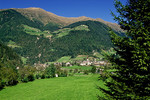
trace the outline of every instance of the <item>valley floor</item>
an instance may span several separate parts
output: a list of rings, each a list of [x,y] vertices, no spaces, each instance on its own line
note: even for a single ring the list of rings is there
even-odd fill
[[[103,83],[103,81],[99,81],[98,79],[99,75],[94,75],[90,74],[92,75],[84,75],[76,76],[62,77],[46,79],[34,80],[36,81],[25,83],[21,83],[15,86],[9,87],[7,87],[0,91],[0,100],[97,100],[97,95],[104,95],[96,88],[98,84],[99,85],[104,86]]]

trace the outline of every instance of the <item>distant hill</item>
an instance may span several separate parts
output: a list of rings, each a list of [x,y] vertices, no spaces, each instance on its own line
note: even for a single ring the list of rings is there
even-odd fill
[[[4,9],[0,10],[0,40],[2,41],[10,47],[13,48],[14,51],[25,59],[26,63],[30,64],[39,63],[44,63],[48,62],[55,61],[64,56],[68,56],[75,57],[78,55],[92,55],[94,51],[98,51],[99,52],[103,49],[107,50],[108,49],[113,46],[112,45],[109,35],[109,30],[108,26],[111,26],[114,31],[118,33],[122,33],[123,32],[119,27],[117,24],[106,22],[100,19],[94,19],[86,17],[70,18],[61,17],[46,11],[40,8],[32,8],[18,9],[15,8],[11,9]]]

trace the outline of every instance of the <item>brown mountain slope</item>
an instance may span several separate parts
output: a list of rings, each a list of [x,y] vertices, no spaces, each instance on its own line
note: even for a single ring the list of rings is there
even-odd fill
[[[105,21],[99,18],[98,18],[95,20],[101,22],[115,30],[115,31],[120,32],[125,32],[120,28],[120,24],[119,26],[118,24]]]
[[[33,7],[29,8],[10,8],[13,9],[19,12],[23,15],[27,17],[32,20],[35,19],[39,20],[40,21],[45,25],[49,23],[50,22],[56,23],[64,26],[80,21],[85,21],[89,20],[98,21],[103,23],[115,30],[119,32],[123,32],[123,31],[118,24],[105,21],[99,18],[95,19],[83,16],[81,17],[64,17],[58,16],[50,12],[48,12],[40,8],[36,8]],[[1,9],[0,11],[3,10],[5,9]]]
[[[40,8],[35,8],[31,7],[33,8],[28,8],[20,9],[12,8],[15,10],[19,12],[23,15],[27,17],[32,20],[33,18],[34,20],[34,18],[39,20],[44,24],[49,24],[47,23],[52,22],[60,24],[65,26],[71,24],[75,22],[82,21],[93,20],[92,18],[84,17],[85,16],[79,17],[74,18],[76,17],[70,17],[70,18],[58,16],[50,12],[48,12]]]

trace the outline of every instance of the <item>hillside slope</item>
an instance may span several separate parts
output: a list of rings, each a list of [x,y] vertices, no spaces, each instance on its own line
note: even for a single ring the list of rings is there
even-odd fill
[[[50,40],[41,36],[26,34],[28,33],[24,32],[24,29],[23,25],[27,25],[31,27],[38,28],[40,29],[40,26],[42,26],[42,24],[38,24],[35,22],[30,20],[23,16],[19,13],[14,10],[4,10],[6,11],[1,11],[0,14],[1,19],[2,19],[0,23],[1,24],[0,33],[0,40],[4,42],[6,44],[10,45],[10,43],[17,45],[17,46],[13,48],[18,54],[26,58],[31,58],[29,57],[34,56],[35,59],[42,51],[40,50],[43,50],[46,46],[46,50],[49,49]]]
[[[20,57],[10,48],[6,46],[0,42],[0,68],[3,67],[10,67],[14,69],[18,68],[16,67],[21,67],[22,66],[22,62]]]
[[[101,22],[110,27],[116,31],[119,32],[123,32],[123,31],[118,24],[105,21],[99,18],[95,19],[84,16],[78,17],[66,17],[58,16],[50,12],[44,10],[40,8],[30,7],[32,8],[25,8],[23,9],[11,8],[17,11],[18,12],[19,12],[24,16],[30,19],[31,20],[35,20],[35,19],[40,21],[41,22],[45,25],[49,23],[54,23],[58,24],[62,26],[66,26],[73,23],[80,21],[86,21],[90,20],[93,21],[97,21]],[[8,10],[6,9],[0,9],[3,10]]]
[[[75,23],[67,21],[65,23],[59,19],[63,18],[61,16],[58,20],[56,16],[56,15],[51,14],[55,17],[51,17],[52,21],[47,19],[40,16],[47,16],[47,14],[44,15],[44,13],[49,13],[45,11],[38,8],[27,8],[29,10],[21,9],[15,10],[17,9],[1,10],[0,13],[0,19],[1,17],[0,24],[0,40],[2,41],[9,46],[13,48],[17,53],[18,54],[26,59],[28,64],[40,63],[44,63],[54,61],[64,56],[68,56],[75,57],[75,56],[84,54],[91,55],[93,54],[93,51],[101,51],[101,49],[108,49],[112,46],[108,30],[108,26],[103,23],[96,21],[85,21],[75,22],[78,20],[74,20]],[[68,22],[73,24],[66,26]],[[86,18],[84,17],[81,18],[77,18],[80,19],[80,20]],[[54,22],[53,18],[55,18],[56,22]],[[39,15],[39,11],[43,13],[42,14],[40,13]],[[49,24],[44,24],[46,22]],[[21,11],[21,10],[25,10],[26,11]],[[73,19],[75,18],[71,18],[69,19]],[[42,19],[37,19],[40,18]]]

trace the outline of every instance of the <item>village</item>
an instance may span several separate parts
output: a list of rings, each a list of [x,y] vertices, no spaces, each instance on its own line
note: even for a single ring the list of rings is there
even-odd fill
[[[64,67],[67,66],[71,66],[75,65],[84,66],[92,66],[90,65],[97,66],[107,66],[111,64],[107,61],[105,60],[99,60],[97,61],[96,59],[92,60],[89,60],[88,58],[85,60],[81,60],[83,61],[79,60],[74,61],[68,62],[70,61],[66,62],[58,62],[52,63],[56,66]],[[37,67],[37,66],[46,67],[50,65],[51,64],[45,63],[46,64],[37,63],[39,64],[35,63],[34,66]]]
[[[53,63],[55,65],[53,66],[59,67],[63,68],[61,67],[67,67],[76,65],[81,66],[96,66],[98,70],[99,69],[103,70],[105,66],[110,66],[110,63],[108,61],[104,60],[95,60],[97,59],[92,60],[87,58],[87,59],[80,61],[82,60],[78,60],[69,62],[70,61],[66,62],[57,62]],[[45,63],[47,64],[39,64],[41,63],[37,64],[35,62],[34,67],[36,67],[36,69],[43,70],[47,68],[45,67],[47,67],[51,64]]]

